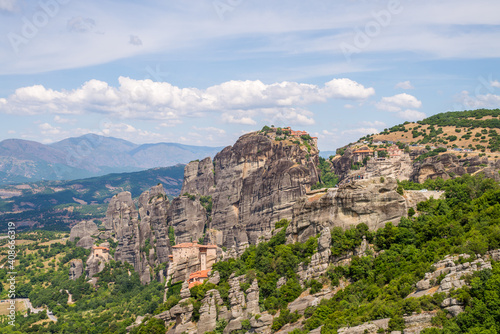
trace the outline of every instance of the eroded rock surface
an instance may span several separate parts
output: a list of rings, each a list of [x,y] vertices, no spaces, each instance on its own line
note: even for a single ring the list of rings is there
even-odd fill
[[[71,228],[69,240],[73,243],[77,237],[81,239],[85,237],[90,237],[98,234],[99,232],[97,225],[92,221],[82,221]]]
[[[69,279],[74,280],[78,279],[83,273],[83,261],[80,259],[73,259],[70,261],[69,278]]]
[[[305,242],[309,237],[313,236],[327,228],[340,227],[346,229],[363,222],[372,230],[384,227],[387,222],[392,222],[397,225],[402,217],[407,214],[407,205],[404,197],[396,193],[397,185],[396,179],[391,178],[374,178],[366,180],[361,180],[346,184],[338,188],[332,188],[311,193],[299,199],[294,207],[294,213],[292,222],[287,229],[287,242]]]

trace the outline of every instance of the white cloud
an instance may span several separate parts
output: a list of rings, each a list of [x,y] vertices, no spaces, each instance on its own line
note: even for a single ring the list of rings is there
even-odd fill
[[[384,127],[387,125],[383,122],[379,121],[364,121],[360,122],[360,124],[365,126],[372,127],[377,127],[382,128],[380,127]]]
[[[314,125],[315,121],[312,117],[313,113],[308,110],[300,108],[270,108],[268,109],[263,109],[262,112],[267,116],[266,119],[268,122],[277,126],[294,125],[300,125],[305,126],[310,125]]]
[[[228,123],[234,124],[251,125],[256,125],[257,123],[256,121],[249,117],[245,117],[237,118],[233,115],[227,113],[223,113],[222,116],[222,121]]]
[[[325,102],[330,98],[343,99],[362,100],[374,94],[374,90],[349,79],[335,79],[320,87],[316,85],[293,82],[266,84],[260,81],[229,81],[203,89],[178,87],[166,82],[155,82],[151,80],[136,80],[125,77],[119,77],[119,87],[112,87],[105,82],[93,79],[85,83],[78,89],[57,91],[40,85],[18,88],[12,95],[5,99],[0,99],[0,112],[13,114],[28,115],[51,113],[59,115],[68,114],[102,113],[126,119],[141,119],[178,120],[182,116],[200,117],[206,112],[221,112],[223,122],[252,125],[257,124],[252,116],[260,113],[275,118],[289,121],[293,124],[312,125],[314,121],[310,112],[299,107],[314,103]],[[55,120],[61,122],[62,118]]]
[[[14,11],[16,6],[17,0],[0,0],[0,10],[11,12],[13,12]]]
[[[422,112],[415,110],[408,109],[403,111],[398,112],[398,117],[408,121],[416,121],[424,119],[426,116],[426,114]]]
[[[414,87],[411,83],[410,81],[403,81],[405,82],[400,82],[396,84],[394,88],[399,89],[409,90],[410,89],[414,89]]]
[[[223,129],[218,128],[214,127],[200,127],[192,126],[193,130],[207,132],[207,133],[211,133],[219,135],[223,135],[227,132]]]
[[[377,109],[392,112],[397,112],[401,111],[406,108],[419,108],[422,106],[422,102],[415,97],[405,93],[401,93],[403,94],[399,94],[389,97],[383,97],[380,102],[376,103]]]
[[[494,81],[493,81],[490,83],[492,87],[499,88],[500,88],[500,82],[496,80]]]
[[[57,127],[54,127],[48,123],[43,123],[39,125],[39,128],[42,135],[58,135],[61,133],[61,129]]]
[[[339,79],[334,79],[326,83],[324,89],[325,93],[328,97],[342,99],[351,99],[356,100],[361,99],[365,99],[375,94],[374,88],[366,88],[362,85],[352,80],[345,78]]]
[[[349,109],[353,109],[354,107],[354,106],[350,104],[346,104],[345,103],[344,108]]]
[[[456,99],[459,105],[455,106],[455,110],[471,109],[484,108],[500,108],[500,96],[493,94],[489,94],[470,96],[470,93],[467,91],[463,91],[458,95]]]
[[[379,132],[380,131],[375,128],[366,128],[362,127],[364,128],[358,128],[341,131],[344,136],[345,134],[350,135],[354,134],[359,135],[375,134]]]
[[[64,118],[58,115],[56,115],[53,120],[54,120],[54,122],[61,124],[72,124],[76,123],[76,120],[74,119]]]

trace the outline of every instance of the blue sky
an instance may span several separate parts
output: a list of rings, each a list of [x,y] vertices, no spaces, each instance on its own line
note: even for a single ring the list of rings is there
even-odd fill
[[[404,0],[272,1],[248,0],[158,1],[0,0],[0,131],[1,139],[20,138],[47,143],[91,132],[141,143],[166,141],[197,145],[217,146],[230,145],[243,133],[258,129],[265,125],[287,126],[308,131],[319,137],[320,150],[333,150],[365,135],[408,120],[413,121],[444,111],[500,107],[500,2],[491,0],[465,1],[461,0],[419,1]]]

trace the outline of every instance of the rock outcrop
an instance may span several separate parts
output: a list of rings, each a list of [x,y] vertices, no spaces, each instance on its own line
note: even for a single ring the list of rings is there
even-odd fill
[[[417,291],[408,297],[419,297],[427,294],[442,293],[440,292],[448,293],[452,289],[459,289],[466,285],[466,283],[463,277],[471,274],[476,271],[480,270],[491,269],[491,262],[480,257],[473,261],[455,264],[458,262],[469,259],[471,255],[465,254],[451,256],[453,255],[448,255],[442,260],[433,265],[436,270],[430,273],[426,273],[424,279],[416,283]]]
[[[181,194],[185,194],[185,193],[204,196],[210,195],[214,191],[215,185],[214,176],[215,172],[213,163],[211,158],[208,157],[200,161],[193,161],[186,165],[184,172],[184,179]]]
[[[327,227],[332,228],[338,226],[345,229],[365,222],[372,231],[382,227],[388,222],[398,223],[402,217],[407,214],[407,205],[404,197],[396,193],[397,185],[396,179],[390,178],[372,178],[367,180],[361,180],[346,184],[338,188],[325,189],[309,193],[298,200],[294,207],[292,223],[287,227],[287,242],[305,242],[308,238],[321,232]]]
[[[202,334],[213,331],[216,327],[217,315],[217,307],[223,303],[218,290],[215,289],[207,291],[205,298],[202,301],[202,305],[199,310],[200,316],[198,323],[198,334]]]
[[[74,242],[76,238],[82,239],[86,237],[96,236],[99,232],[97,225],[92,221],[82,221],[71,228],[69,240],[72,242]]]
[[[500,168],[500,160],[495,161],[491,161],[486,157],[472,156],[459,159],[455,154],[447,153],[437,156],[429,157],[420,162],[418,162],[413,165],[413,170],[410,179],[415,182],[422,183],[426,180],[440,178],[447,179],[468,174],[484,173],[486,177],[493,178],[496,182],[500,181],[500,175],[497,173]]]
[[[167,219],[167,224],[173,227],[176,239],[176,243],[181,243],[197,241],[202,237],[208,221],[207,213],[205,209],[201,204],[198,198],[185,196],[181,195],[173,200],[169,208]]]
[[[106,264],[111,260],[111,256],[109,253],[109,243],[104,243],[99,246],[93,246],[89,257],[86,263],[86,275],[90,278],[104,269]]]
[[[139,274],[142,282],[147,284],[150,280],[154,269],[158,264],[168,262],[168,257],[170,254],[170,245],[168,237],[168,228],[166,224],[167,211],[169,207],[169,201],[161,184],[143,193],[139,198],[139,209],[137,210],[129,192],[123,192],[117,195],[112,198],[108,207],[106,218],[106,227],[114,236],[118,241],[118,246],[115,255],[115,260],[130,263]]]
[[[214,157],[215,171],[215,187],[212,195],[213,201],[212,220],[208,228],[222,232],[222,243],[217,240],[211,240],[211,244],[217,242],[221,246],[230,247],[234,245],[254,244],[259,241],[259,237],[271,231],[274,227],[274,223],[283,218],[291,219],[295,202],[309,190],[311,185],[316,184],[319,180],[316,167],[318,159],[318,151],[313,140],[305,144],[299,138],[299,144],[286,140],[276,141],[274,136],[254,132],[240,137],[234,145],[225,148]]]
[[[93,247],[94,241],[95,241],[93,237],[89,236],[84,236],[86,237],[81,238],[76,244],[77,247],[81,247],[87,249],[91,249],[92,245]]]
[[[83,273],[83,261],[80,259],[72,259],[69,264],[70,264],[69,275],[69,279],[74,280],[78,279]]]

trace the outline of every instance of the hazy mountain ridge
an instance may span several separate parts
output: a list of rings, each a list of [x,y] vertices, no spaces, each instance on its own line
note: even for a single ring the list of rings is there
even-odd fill
[[[0,229],[3,229],[8,221],[15,221],[20,225],[31,226],[35,225],[49,229],[56,227],[64,230],[70,223],[86,219],[103,218],[109,200],[116,192],[129,191],[134,198],[138,196],[144,191],[158,184],[162,184],[167,196],[179,196],[182,185],[184,170],[184,165],[179,164],[175,166],[151,169],[143,171],[128,173],[118,173],[84,179],[69,181],[42,181],[34,183],[27,183],[20,185],[6,185],[0,186]]]
[[[0,142],[0,184],[10,184],[22,182],[31,182],[43,180],[67,180],[93,177],[113,173],[131,172],[160,167],[172,166],[180,163],[184,164],[190,161],[208,156],[213,156],[223,148],[220,147],[193,146],[174,143],[157,143],[140,145],[118,138],[100,136],[93,134],[88,134],[83,136],[70,138],[51,144],[47,145],[32,141],[17,139],[8,139]]]

